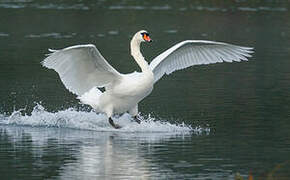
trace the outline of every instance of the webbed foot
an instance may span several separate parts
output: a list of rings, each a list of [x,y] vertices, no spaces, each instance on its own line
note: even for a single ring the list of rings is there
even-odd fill
[[[109,121],[109,122],[111,125],[112,126],[116,129],[120,129],[122,127],[119,125],[114,123],[114,122],[110,116]]]
[[[138,115],[137,115],[133,117],[135,122],[137,122],[139,125],[141,122],[141,121],[138,117]]]

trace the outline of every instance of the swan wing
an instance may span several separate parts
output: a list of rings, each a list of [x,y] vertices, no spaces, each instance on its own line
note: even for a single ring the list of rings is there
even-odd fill
[[[74,94],[81,95],[88,91],[94,87],[103,87],[117,82],[120,78],[121,74],[112,67],[104,58],[95,46],[91,44],[87,45],[78,45],[59,50],[54,50],[48,49],[51,53],[42,61],[42,65],[47,68],[56,70],[55,71],[59,74],[60,78],[67,89]]]
[[[175,71],[183,69],[194,65],[209,64],[221,62],[246,61],[248,57],[251,57],[250,53],[253,53],[253,48],[234,45],[226,43],[210,41],[200,40],[187,40],[179,43],[168,49],[162,53],[152,60],[150,67],[154,74],[154,83],[158,81],[164,74],[169,74]]]

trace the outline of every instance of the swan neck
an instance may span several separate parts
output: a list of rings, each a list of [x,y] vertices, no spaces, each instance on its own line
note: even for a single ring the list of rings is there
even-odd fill
[[[149,66],[147,62],[144,58],[140,50],[140,46],[141,42],[135,40],[135,38],[133,38],[130,45],[131,45],[131,54],[139,66],[141,68],[142,72],[146,72],[146,71],[150,70]]]

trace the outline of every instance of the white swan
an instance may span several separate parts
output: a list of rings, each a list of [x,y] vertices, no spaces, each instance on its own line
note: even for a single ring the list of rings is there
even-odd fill
[[[43,66],[54,70],[59,74],[60,78],[67,89],[71,92],[77,95],[81,102],[92,106],[96,112],[103,113],[107,115],[110,124],[115,128],[120,128],[120,126],[114,123],[111,117],[116,113],[120,113],[129,112],[139,124],[140,122],[137,117],[138,113],[138,103],[151,93],[154,84],[165,74],[169,74],[177,70],[183,69],[195,65],[208,64],[226,61],[227,62],[240,61],[242,60],[247,61],[247,57],[251,57],[250,53],[253,53],[253,48],[238,46],[230,44],[212,41],[196,40],[186,40],[175,45],[154,58],[149,65],[145,60],[140,51],[140,42],[151,42],[148,32],[143,29],[135,34],[131,41],[131,54],[143,72],[135,72],[128,74],[121,74],[110,65],[93,44],[72,46],[61,50],[49,50],[52,52],[42,63]],[[102,87],[106,88],[104,92],[98,90]]]

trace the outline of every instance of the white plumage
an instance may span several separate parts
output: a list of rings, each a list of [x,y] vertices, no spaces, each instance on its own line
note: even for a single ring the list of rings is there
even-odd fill
[[[154,73],[154,82],[156,82],[166,73],[167,75],[177,70],[180,70],[194,65],[209,64],[218,63],[220,62],[247,61],[247,57],[251,57],[250,53],[253,53],[253,48],[247,47],[238,46],[230,44],[218,42],[201,40],[187,40],[179,43],[170,48],[162,53],[152,60],[150,67]]]
[[[106,113],[112,126],[116,128],[120,128],[120,126],[116,125],[110,117],[115,113],[121,113],[128,112],[136,118],[138,113],[138,103],[144,98],[151,93],[154,84],[165,74],[169,74],[177,70],[183,69],[194,65],[209,64],[221,62],[246,61],[248,57],[251,57],[250,53],[253,53],[253,48],[238,46],[230,44],[212,41],[196,40],[188,40],[180,42],[162,53],[152,60],[149,66],[140,52],[140,43],[145,41],[152,42],[147,31],[141,30],[135,34],[131,41],[131,53],[143,72],[136,72],[128,74],[121,74],[109,64],[94,45],[81,45],[73,46],[60,50],[50,50],[51,54],[42,62],[43,66],[56,71],[59,75],[63,83],[68,90],[77,95],[82,103],[90,105],[99,113]],[[105,92],[101,92],[98,88],[105,87]]]
[[[52,53],[41,63],[46,67],[50,69],[54,69],[59,75],[66,88],[74,94],[81,95],[88,91],[94,87],[104,87],[109,85],[119,80],[122,75],[118,72],[107,62],[94,45],[89,44],[87,45],[79,45],[73,46],[60,50],[50,50]]]

